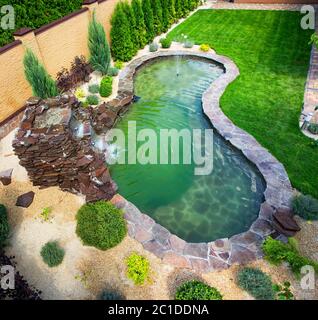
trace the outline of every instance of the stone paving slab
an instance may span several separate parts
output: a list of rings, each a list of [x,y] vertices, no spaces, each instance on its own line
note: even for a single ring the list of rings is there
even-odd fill
[[[138,208],[118,194],[112,199],[112,203],[123,210],[128,224],[129,235],[141,243],[146,250],[150,251],[165,262],[180,268],[189,268],[203,273],[227,268],[234,263],[243,264],[262,257],[261,245],[265,238],[270,235],[276,238],[282,236],[274,230],[272,223],[272,216],[278,208],[290,208],[290,201],[293,195],[293,190],[284,166],[272,155],[256,141],[256,139],[243,130],[237,127],[228,119],[220,108],[219,101],[227,86],[239,76],[239,69],[229,58],[218,55],[213,52],[205,53],[198,51],[182,49],[178,50],[172,49],[168,50],[162,50],[142,56],[132,61],[119,75],[119,90],[133,92],[133,82],[134,76],[140,67],[155,59],[172,56],[187,56],[208,60],[222,65],[225,73],[215,80],[202,96],[202,104],[203,110],[210,120],[215,130],[235,147],[243,152],[247,159],[254,163],[266,181],[265,200],[261,206],[258,219],[253,223],[248,231],[234,236],[229,239],[221,239],[208,243],[189,243],[172,234],[165,228],[158,224],[150,217],[140,212]]]

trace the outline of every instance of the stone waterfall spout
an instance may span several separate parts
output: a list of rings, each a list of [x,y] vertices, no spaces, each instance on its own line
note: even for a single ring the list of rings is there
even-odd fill
[[[43,187],[59,186],[61,189],[75,193],[80,193],[86,196],[86,201],[94,201],[104,199],[109,200],[116,194],[116,185],[111,179],[109,172],[105,164],[105,156],[101,153],[97,153],[91,146],[91,131],[89,117],[83,122],[77,117],[78,122],[74,122],[74,115],[78,116],[75,111],[79,109],[79,103],[73,95],[64,95],[55,98],[44,100],[37,98],[32,98],[27,101],[25,114],[13,144],[14,151],[20,160],[20,164],[25,167],[33,184]]]

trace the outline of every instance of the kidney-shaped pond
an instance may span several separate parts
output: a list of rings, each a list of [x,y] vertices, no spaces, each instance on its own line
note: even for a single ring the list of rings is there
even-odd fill
[[[261,204],[264,199],[263,193],[265,188],[264,180],[254,165],[249,162],[240,151],[231,146],[215,131],[212,138],[205,142],[213,145],[213,152],[209,155],[213,160],[213,171],[207,175],[195,175],[195,164],[139,164],[116,164],[111,167],[111,175],[119,187],[119,193],[174,234],[189,242],[206,242],[240,233],[249,229],[253,221],[257,218]],[[160,129],[212,129],[211,123],[203,113],[201,97],[204,92],[224,71],[221,67],[206,60],[200,60],[187,57],[171,57],[163,59],[156,59],[139,69],[134,80],[135,95],[141,98],[133,104],[116,127],[123,130],[126,136],[127,145],[122,151],[128,159],[128,122],[136,121],[137,133],[144,129],[153,129],[159,135]],[[182,143],[179,150],[172,151],[183,153]],[[158,154],[160,144],[157,142]]]

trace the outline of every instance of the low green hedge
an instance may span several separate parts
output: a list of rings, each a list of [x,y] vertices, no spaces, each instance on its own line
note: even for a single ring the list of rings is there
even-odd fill
[[[9,235],[10,229],[8,221],[7,212],[6,208],[4,205],[0,204],[0,248],[4,247],[6,243],[7,239]]]
[[[176,300],[222,300],[223,298],[221,294],[217,289],[197,280],[192,280],[187,282],[186,282],[179,287],[176,292],[175,297]]]
[[[256,300],[275,300],[275,293],[273,289],[273,284],[269,276],[260,270],[255,268],[244,268],[238,272],[237,277],[237,282],[239,286],[253,296]]]
[[[76,215],[77,223],[76,233],[81,239],[84,245],[96,247],[101,250],[106,250],[115,246],[123,240],[127,232],[126,222],[123,216],[122,211],[118,209],[110,203],[105,201],[100,201],[93,203],[88,203],[82,206]]]
[[[56,0],[52,1],[42,0],[36,0],[36,2],[33,0],[0,0],[0,7],[7,5],[13,5],[15,12],[15,30],[5,30],[0,27],[0,47],[14,41],[13,32],[23,27],[38,28],[49,23],[65,16],[70,13],[80,9],[82,6],[83,0]],[[1,18],[3,15],[1,13]]]

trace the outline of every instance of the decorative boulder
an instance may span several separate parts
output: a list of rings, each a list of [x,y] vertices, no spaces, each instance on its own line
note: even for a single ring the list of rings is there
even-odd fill
[[[279,208],[273,215],[273,226],[275,230],[284,235],[288,237],[294,236],[297,232],[301,230],[296,221],[294,220],[292,212],[288,209],[283,208]]]
[[[21,195],[17,198],[16,206],[23,207],[23,208],[27,208],[32,204],[34,197],[35,193],[32,191],[29,192]]]
[[[0,180],[4,186],[6,186],[10,184],[11,184],[12,178],[11,180],[12,176],[13,169],[10,169],[0,172]]]

